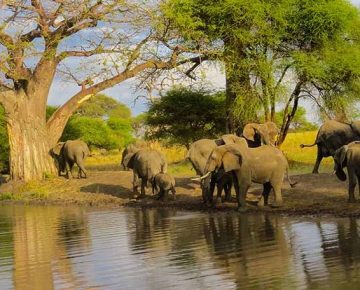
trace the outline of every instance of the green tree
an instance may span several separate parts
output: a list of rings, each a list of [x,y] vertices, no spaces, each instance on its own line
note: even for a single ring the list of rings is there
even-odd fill
[[[131,124],[131,111],[126,105],[121,103],[114,99],[103,94],[95,96],[85,103],[83,103],[70,119],[65,128],[61,139],[63,141],[71,139],[81,139],[88,143],[90,146],[95,147],[109,149],[117,149],[125,146],[133,140],[132,134],[133,130]],[[48,110],[50,115],[55,108],[49,106]]]
[[[306,111],[304,107],[299,106],[292,121],[291,126],[289,129],[293,132],[297,132],[310,131],[316,130],[318,127],[317,125],[307,120],[306,115]],[[282,125],[284,117],[284,109],[282,109],[282,110],[276,113],[275,116],[275,122],[279,127]]]
[[[168,0],[163,6],[164,14],[183,37],[182,45],[195,48],[200,51],[209,51],[213,54],[216,49],[220,60],[224,63],[226,78],[227,118],[227,131],[234,131],[235,127],[250,121],[258,120],[275,121],[276,104],[283,102],[285,106],[279,141],[280,145],[285,138],[302,98],[310,98],[327,108],[340,118],[346,110],[346,106],[359,92],[360,60],[359,39],[359,10],[346,1],[342,0],[281,0],[277,1],[249,0],[228,0],[224,1],[200,0]],[[262,110],[262,117],[258,115]]]
[[[82,116],[74,117],[70,119],[62,136],[60,140],[65,141],[71,139],[80,139],[87,143],[89,146],[93,147],[109,149],[113,149],[118,148],[119,144],[114,135],[112,131],[102,119]]]
[[[86,0],[76,1],[37,1],[13,0],[9,1],[1,1],[0,34],[0,103],[5,107],[11,159],[10,173],[12,179],[22,180],[41,179],[45,173],[56,173],[56,167],[48,151],[56,144],[62,134],[68,120],[78,107],[94,95],[108,88],[132,78],[161,70],[167,70],[201,60],[198,55],[190,55],[182,49],[169,47],[164,44],[176,42],[178,36],[170,31],[159,33],[156,28],[164,19],[158,12],[158,1],[119,1],[115,0],[103,1]],[[79,90],[54,112],[50,118],[46,121],[46,108],[50,89],[59,73],[75,84],[79,85]]]
[[[183,87],[178,87],[169,91],[155,102],[151,104],[147,114],[146,123],[149,127],[146,136],[151,139],[161,139],[169,143],[185,145],[187,148],[193,142],[201,138],[214,138],[223,133],[224,133],[226,119],[225,108],[225,97],[223,93],[211,94],[202,90],[187,89]]]

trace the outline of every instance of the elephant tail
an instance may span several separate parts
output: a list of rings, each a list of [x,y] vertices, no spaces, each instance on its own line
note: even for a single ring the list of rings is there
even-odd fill
[[[293,187],[294,189],[295,185],[299,182],[293,182],[290,177],[289,174],[289,166],[286,171],[286,176],[287,180],[289,183],[292,189]]]
[[[313,144],[300,144],[300,148],[308,147],[312,147],[318,144],[316,140]]]
[[[319,134],[320,130],[319,130],[316,137],[315,142],[312,144],[300,144],[300,148],[308,147],[312,147],[316,145],[318,145],[319,141],[318,142],[319,138]]]

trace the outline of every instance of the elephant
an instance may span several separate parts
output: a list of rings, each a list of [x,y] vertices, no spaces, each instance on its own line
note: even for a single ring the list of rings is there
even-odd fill
[[[241,136],[245,138],[247,142],[249,147],[253,148],[261,146],[262,144],[275,146],[276,144],[276,137],[279,132],[279,130],[277,126],[274,122],[269,121],[262,124],[254,123],[247,123],[243,129]]]
[[[202,176],[204,173],[205,166],[208,159],[213,149],[221,145],[235,143],[244,141],[244,139],[232,134],[227,134],[218,139],[201,139],[194,142],[190,145],[186,158],[190,161],[198,176]],[[221,199],[221,194],[224,189],[225,193],[225,200],[229,201],[231,199],[232,177],[231,173],[227,173],[220,171],[217,173],[210,177],[211,181],[210,183],[211,185],[208,191],[204,189],[201,182],[202,191],[202,195],[204,203],[213,201],[212,198],[214,190],[216,184],[217,190],[217,196],[216,203]],[[192,180],[198,180],[197,178]]]
[[[176,192],[175,187],[175,181],[174,177],[169,174],[165,173],[157,173],[153,179],[152,186],[154,195],[155,191],[158,193],[158,199],[167,200],[169,192],[170,191],[171,191],[173,195],[173,199],[175,200],[175,196]]]
[[[316,139],[314,143],[310,145],[302,144],[300,146],[301,148],[308,147],[312,147],[317,145],[317,156],[315,164],[312,173],[317,173],[322,159],[324,157],[334,156],[336,150],[344,145],[348,144],[353,141],[360,141],[360,121],[354,121],[350,123],[345,123],[334,120],[328,120],[321,125],[317,134]]]
[[[226,172],[232,172],[234,179],[234,187],[235,187],[239,211],[246,211],[246,194],[252,182],[263,184],[263,191],[262,196],[258,203],[259,206],[268,205],[268,197],[271,189],[274,189],[275,197],[275,202],[271,205],[274,207],[282,206],[283,202],[282,198],[281,187],[285,173],[292,188],[296,184],[291,181],[289,175],[289,168],[287,160],[280,149],[270,145],[265,145],[251,149],[246,145],[237,143],[220,146],[215,148],[209,157],[205,167],[204,174],[200,179],[208,180],[208,176],[222,168]],[[210,185],[208,181],[203,185],[208,188]]]
[[[54,147],[50,151],[51,155],[57,160],[58,164],[58,173],[60,177],[62,171],[66,171],[66,177],[68,178],[73,177],[72,170],[74,164],[76,163],[79,169],[78,172],[78,178],[81,178],[83,173],[85,178],[87,177],[87,173],[84,166],[84,161],[86,157],[91,155],[89,149],[87,145],[84,141],[78,140],[69,140],[65,142],[60,142]]]
[[[129,153],[125,156],[122,161],[125,166],[133,170],[133,190],[134,194],[138,194],[138,179],[141,178],[141,192],[140,197],[145,197],[145,188],[148,182],[152,182],[154,177],[159,173],[167,173],[167,163],[165,158],[163,154],[158,151],[154,149],[148,148],[143,148],[134,153]]]
[[[120,170],[128,171],[129,169],[124,163],[125,157],[126,155],[135,153],[141,149],[148,148],[148,144],[146,142],[139,140],[138,140],[134,143],[128,144],[125,148],[122,153],[122,159],[120,165]]]
[[[358,181],[360,186],[360,142],[358,141],[354,141],[337,149],[334,155],[334,169],[337,177],[342,181],[346,181],[346,175],[342,168],[347,167],[348,176],[349,180],[348,191],[348,202],[352,203],[355,202],[354,190]],[[359,188],[359,195],[360,193],[360,187]]]

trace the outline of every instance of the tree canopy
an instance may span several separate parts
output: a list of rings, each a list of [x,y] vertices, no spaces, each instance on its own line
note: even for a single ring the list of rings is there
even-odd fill
[[[133,134],[131,111],[126,105],[121,103],[114,99],[103,94],[100,94],[93,97],[87,102],[83,103],[74,113],[67,124],[61,137],[61,140],[65,141],[71,139],[81,139],[86,142],[89,146],[98,148],[111,149],[119,149],[125,146],[133,140],[132,132]],[[48,111],[53,109],[50,107]]]
[[[188,89],[183,87],[178,87],[169,91],[163,96],[150,105],[146,118],[146,123],[149,127],[146,136],[151,139],[161,139],[170,143],[184,145],[188,147],[192,142],[202,138],[215,138],[220,134],[224,133],[226,117],[225,106],[225,97],[223,93],[212,94],[203,90]]]
[[[360,21],[358,9],[345,0],[281,0],[277,1],[247,0],[206,1],[194,0],[167,0],[163,7],[164,13],[182,36],[184,44],[196,46],[201,51],[217,51],[218,59],[224,63],[226,78],[227,113],[228,117],[228,131],[234,131],[236,126],[240,126],[249,121],[275,120],[276,104],[281,103],[285,105],[280,137],[280,144],[284,139],[298,108],[299,102],[302,98],[310,98],[318,105],[327,110],[329,115],[345,119],[346,104],[351,102],[354,96],[359,95],[360,61],[359,31]]]
[[[176,67],[182,67],[189,63],[200,63],[208,56],[193,54],[176,43],[178,35],[169,30],[159,9],[159,1],[119,1],[115,0],[103,1],[84,0],[76,1],[66,0],[62,1],[40,0],[28,1],[14,0],[1,2],[0,25],[0,101],[6,112],[11,159],[10,169],[12,178],[22,180],[40,179],[48,173],[56,173],[55,163],[49,154],[50,148],[55,145],[61,136],[65,126],[70,117],[80,106],[94,95],[108,88],[132,78],[139,77],[139,87],[144,83],[140,80],[145,80],[160,70],[170,70]],[[79,89],[46,120],[46,109],[50,88],[59,77],[78,85]]]

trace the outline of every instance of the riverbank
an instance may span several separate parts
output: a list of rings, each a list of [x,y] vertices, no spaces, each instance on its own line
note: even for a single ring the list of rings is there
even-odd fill
[[[213,208],[209,208],[202,204],[199,183],[191,180],[191,176],[176,176],[177,190],[176,200],[170,200],[166,202],[159,201],[154,199],[149,188],[145,199],[138,200],[134,199],[131,190],[132,173],[121,171],[92,171],[87,179],[74,179],[68,180],[63,177],[57,177],[42,181],[25,184],[5,183],[0,188],[0,203],[15,203],[76,205],[112,208],[125,206],[149,208],[160,207],[176,208],[185,210],[208,211],[219,211],[236,210],[236,202],[219,204]],[[285,181],[283,185],[283,192],[284,206],[280,208],[274,208],[268,207],[260,208],[255,205],[260,196],[262,190],[261,186],[254,184],[250,190],[247,198],[249,212],[268,212],[292,215],[324,215],[328,214],[336,216],[353,216],[360,217],[360,201],[354,204],[347,203],[347,183],[338,181],[335,176],[329,173],[322,173],[317,175],[311,174],[292,175],[292,179],[298,182],[295,188],[291,188]],[[270,194],[270,203],[273,198]]]

